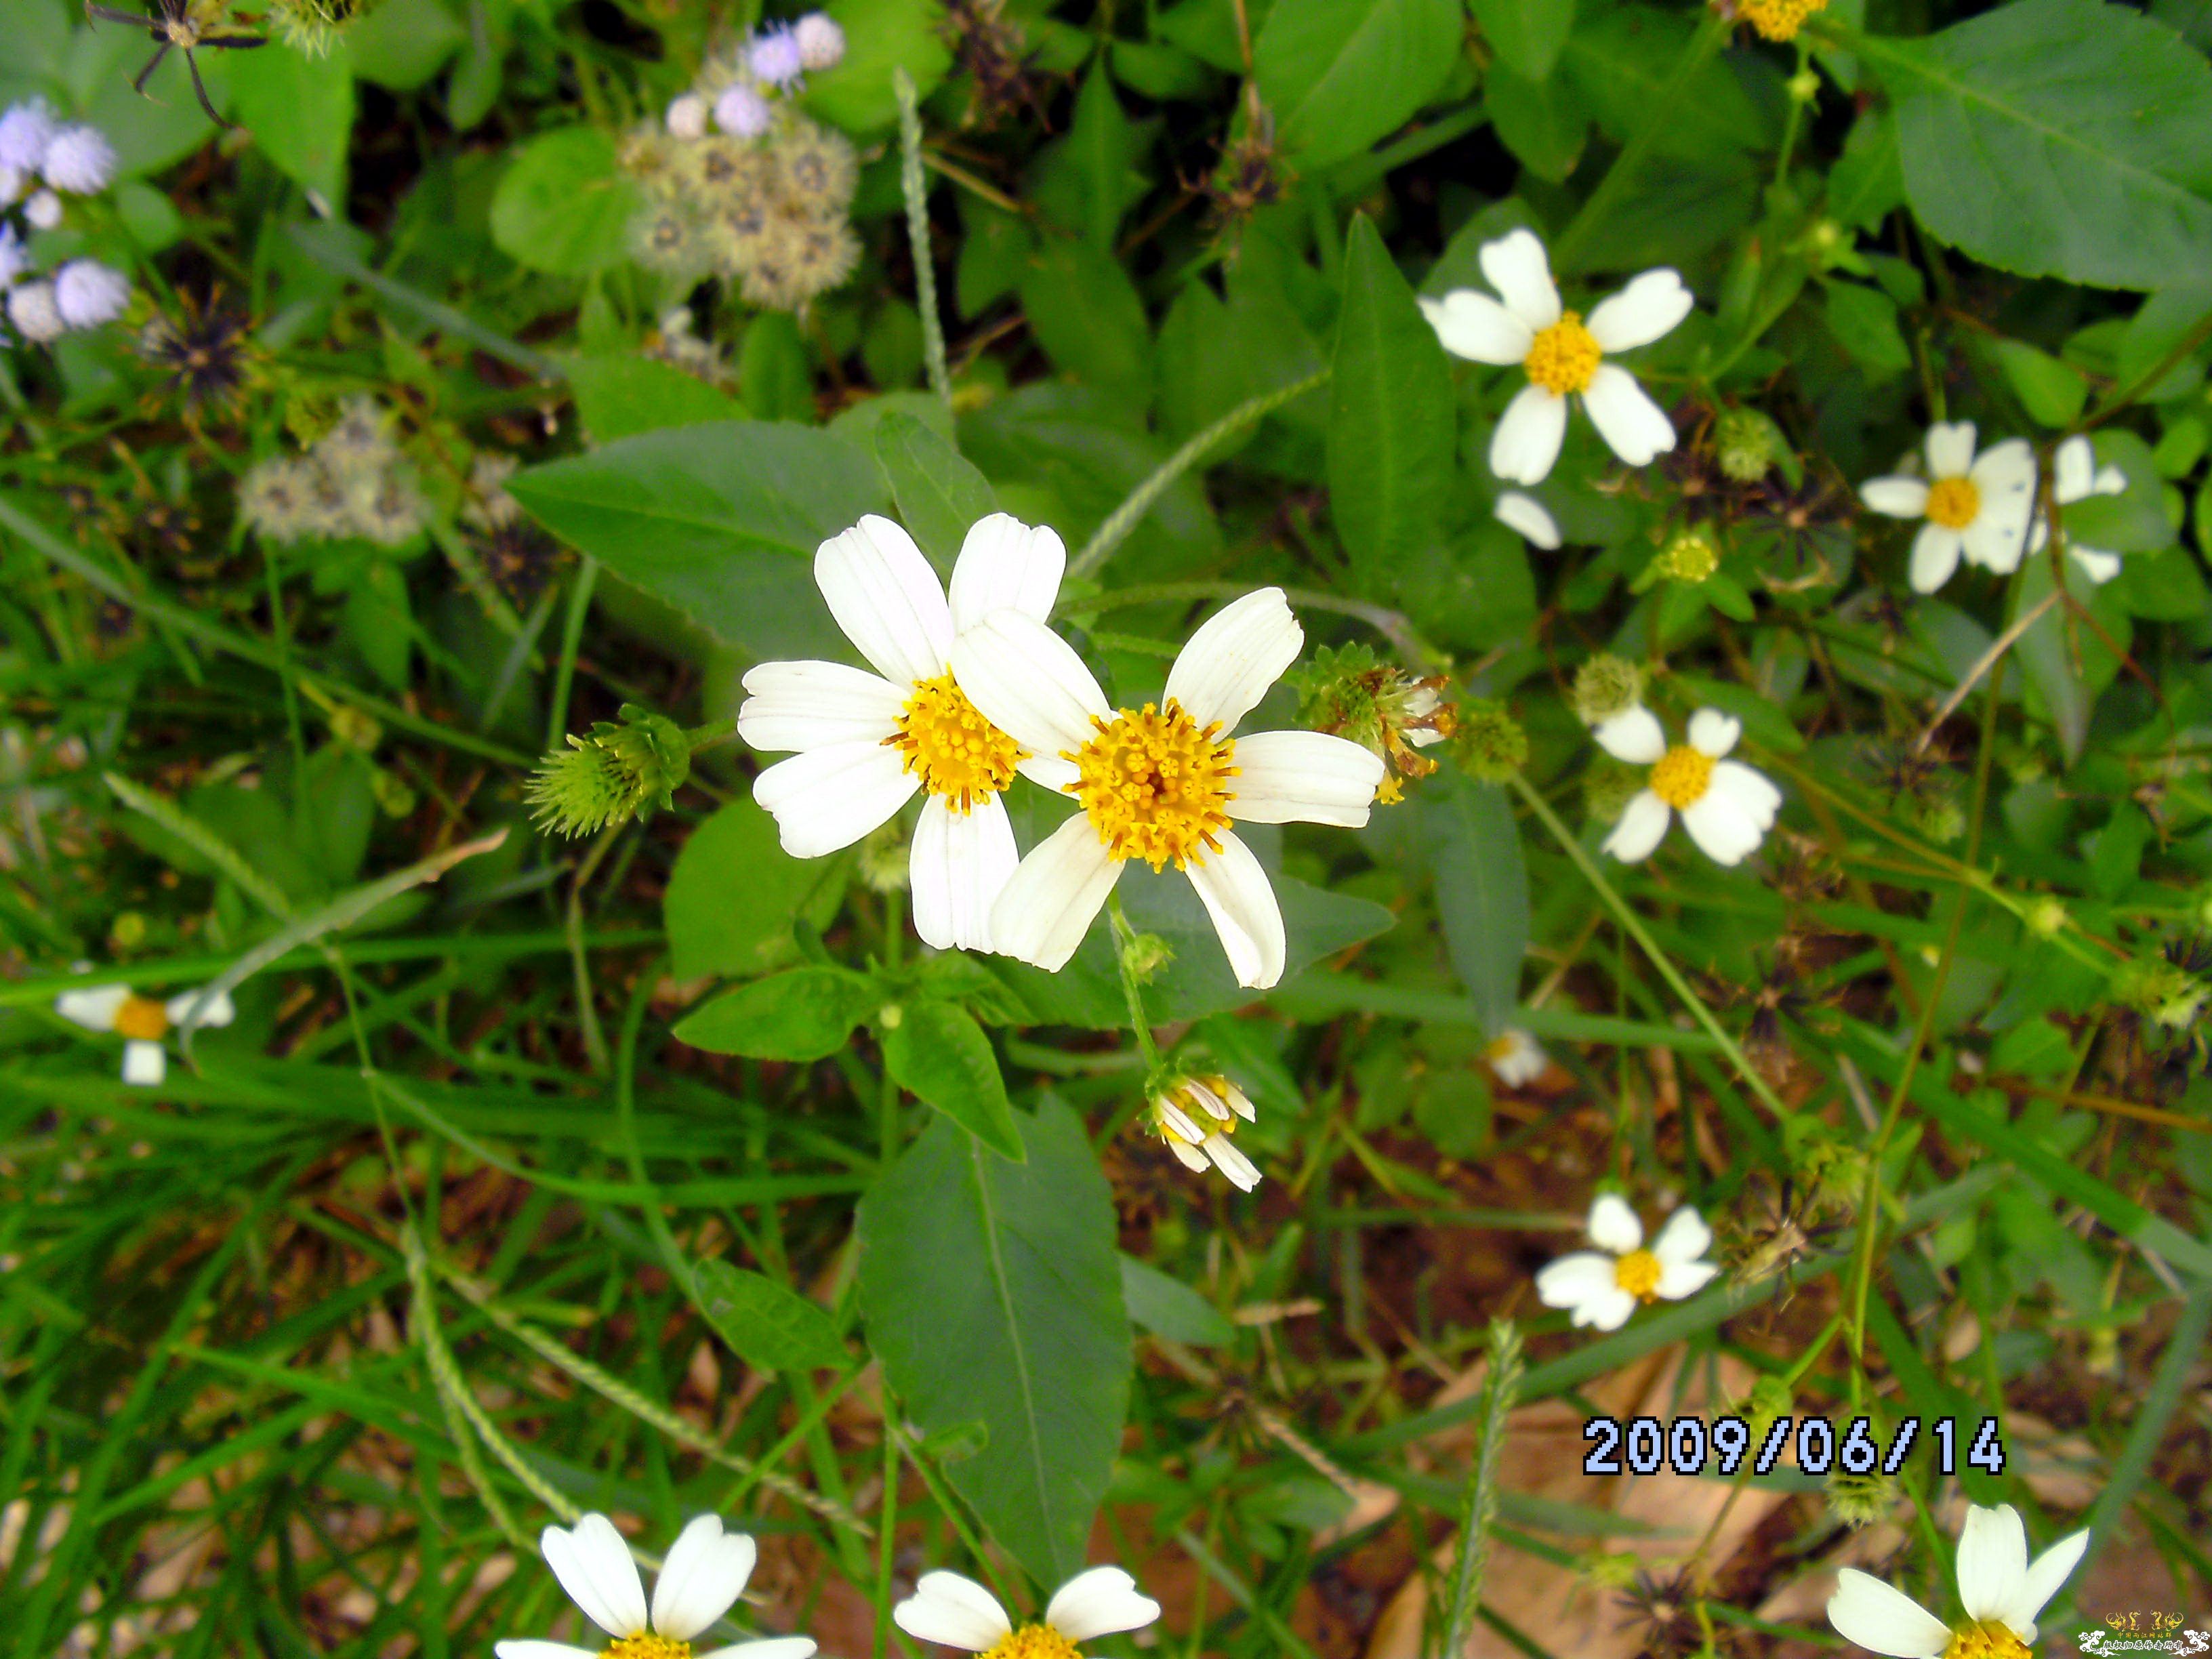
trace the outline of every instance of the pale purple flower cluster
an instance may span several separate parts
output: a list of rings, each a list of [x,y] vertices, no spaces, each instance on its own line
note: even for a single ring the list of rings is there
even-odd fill
[[[806,74],[833,69],[843,58],[847,45],[842,27],[826,14],[817,10],[789,23],[770,25],[750,34],[731,56],[710,64],[695,88],[673,100],[665,113],[666,131],[678,140],[704,137],[709,125],[729,137],[747,140],[765,136],[775,121],[773,98],[798,92]]]
[[[47,343],[70,331],[97,327],[118,317],[130,303],[130,283],[123,274],[94,258],[70,258],[50,271],[40,271],[25,234],[58,228],[64,216],[64,195],[91,195],[106,188],[116,173],[116,151],[103,133],[89,124],[62,122],[43,100],[33,99],[0,110],[0,302],[15,332],[32,343]]]

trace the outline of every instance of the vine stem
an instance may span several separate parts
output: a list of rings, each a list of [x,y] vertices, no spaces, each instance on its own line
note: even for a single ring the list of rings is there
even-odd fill
[[[1117,967],[1134,1034],[1147,1067],[1148,1080],[1161,1069],[1161,1059],[1143,1004],[1141,991],[1133,965],[1132,952],[1137,933],[1127,918],[1117,893],[1109,895],[1108,908]]]

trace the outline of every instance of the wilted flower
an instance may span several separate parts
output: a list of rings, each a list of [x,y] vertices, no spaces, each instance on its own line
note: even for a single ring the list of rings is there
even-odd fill
[[[1388,769],[1376,799],[1386,805],[1401,799],[1401,778],[1425,776],[1436,769],[1437,763],[1419,751],[1447,738],[1456,727],[1456,709],[1441,696],[1448,683],[1443,676],[1417,677],[1394,665],[1382,663],[1370,647],[1356,644],[1340,647],[1321,647],[1310,663],[1287,677],[1301,691],[1300,724],[1357,743],[1384,761]]]
[[[1248,1096],[1224,1076],[1183,1076],[1171,1079],[1153,1096],[1150,1107],[1154,1127],[1176,1158],[1190,1170],[1202,1171],[1210,1164],[1242,1191],[1251,1191],[1261,1179],[1260,1171],[1231,1140],[1240,1121],[1256,1121],[1256,1111]]]
[[[244,313],[222,307],[212,295],[204,302],[189,295],[181,296],[179,316],[157,315],[146,325],[139,337],[139,354],[148,363],[165,372],[167,394],[182,401],[188,419],[209,410],[234,409],[258,362],[250,336],[250,322]]]

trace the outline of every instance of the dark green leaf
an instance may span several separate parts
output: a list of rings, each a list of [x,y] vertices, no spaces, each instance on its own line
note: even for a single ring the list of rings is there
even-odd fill
[[[1048,242],[1031,261],[1018,286],[1022,305],[1040,346],[1055,366],[1086,386],[1109,396],[1132,419],[1140,416],[1151,403],[1152,374],[1150,331],[1143,301],[1126,270],[1112,253],[1088,242],[1060,240]]]
[[[843,894],[849,866],[848,854],[799,860],[781,851],[774,819],[747,798],[726,803],[691,832],[670,875],[662,902],[673,975],[686,980],[706,975],[750,977],[782,964],[795,952],[792,923],[802,915],[817,928],[828,925]]]
[[[614,138],[596,128],[576,125],[544,133],[518,151],[492,198],[489,225],[495,243],[517,262],[532,270],[559,275],[584,275],[623,263],[629,257],[626,230],[637,205],[634,187],[619,167]]]
[[[825,0],[820,8],[842,27],[847,44],[846,57],[831,70],[810,77],[803,105],[817,119],[855,135],[890,126],[896,118],[897,106],[892,78],[894,68],[905,68],[925,100],[937,88],[951,65],[948,27],[939,0]]]
[[[1235,1328],[1210,1302],[1186,1284],[1163,1273],[1132,1255],[1122,1254],[1119,1259],[1123,1296],[1132,1322],[1152,1334],[1190,1346],[1224,1346],[1235,1340]]]
[[[229,77],[235,118],[254,134],[258,145],[280,172],[318,195],[331,210],[342,210],[346,196],[346,161],[356,112],[351,57],[342,40],[324,54],[312,55],[278,42],[258,51],[235,52]]]
[[[1402,124],[1422,106],[1455,68],[1462,43],[1462,13],[1456,0],[1277,0],[1254,43],[1254,70],[1261,93],[1274,113],[1279,140],[1304,167],[1321,167],[1357,154]]]
[[[1475,19],[1504,67],[1530,82],[1540,82],[1548,77],[1575,24],[1575,0],[1471,0]]]
[[[970,1015],[947,1002],[921,1001],[898,1007],[896,1021],[886,1009],[880,1025],[884,1065],[892,1079],[1002,1157],[1020,1162],[1025,1156],[1021,1136],[989,1039]]]
[[[771,1279],[717,1259],[698,1261],[691,1269],[696,1303],[702,1313],[733,1352],[757,1369],[786,1370],[842,1368],[848,1358],[830,1316],[819,1305]]]
[[[873,984],[860,975],[827,967],[803,967],[782,972],[724,994],[678,1023],[673,1032],[678,1040],[704,1050],[769,1060],[810,1061],[827,1057],[843,1046],[854,1026],[874,1008],[877,1000]]]
[[[579,418],[590,441],[603,445],[651,430],[740,419],[746,412],[733,398],[666,362],[635,355],[571,357],[564,361],[564,373],[577,404]]]
[[[1529,935],[1529,896],[1518,826],[1503,787],[1448,771],[1415,798],[1423,843],[1435,883],[1437,904],[1452,964],[1468,992],[1484,1030],[1493,1036],[1512,1023]]]
[[[892,412],[876,425],[875,452],[904,526],[943,576],[947,576],[972,525],[999,510],[995,495],[981,472],[945,437],[910,415]]]

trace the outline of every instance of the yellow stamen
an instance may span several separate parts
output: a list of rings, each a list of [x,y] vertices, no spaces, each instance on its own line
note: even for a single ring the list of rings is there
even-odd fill
[[[981,1659],[1082,1659],[1077,1648],[1068,1638],[1048,1625],[1034,1624],[1018,1627],[988,1650]]]
[[[1765,40],[1779,42],[1794,40],[1804,22],[1811,16],[1826,9],[1827,0],[1737,0],[1736,11]]]
[[[117,1008],[113,1028],[117,1034],[131,1040],[160,1042],[170,1029],[170,1020],[164,1003],[133,994]]]
[[[991,724],[971,703],[949,673],[916,684],[899,719],[897,732],[883,741],[903,752],[905,770],[917,774],[926,792],[945,799],[951,811],[965,815],[975,804],[1009,787],[1018,761],[1028,757],[1012,738]]]
[[[1618,1287],[1648,1303],[1656,1299],[1656,1289],[1662,1273],[1662,1267],[1656,1257],[1649,1250],[1637,1249],[1616,1259],[1615,1275]]]
[[[2028,1659],[2032,1650],[2001,1622],[1992,1620],[1964,1626],[1954,1632],[1942,1659]]]
[[[1556,395],[1585,392],[1601,361],[1601,349],[1576,311],[1565,311],[1558,322],[1539,332],[1524,360],[1524,368],[1531,382]]]
[[[1669,749],[1651,770],[1648,780],[1650,788],[1671,807],[1679,811],[1686,809],[1703,798],[1708,791],[1715,764],[1714,758],[1689,745],[1676,745]]]
[[[1960,476],[1938,478],[1930,484],[1925,515],[1931,521],[1948,529],[1961,530],[1972,524],[1979,513],[1980,503],[1978,489],[1970,477]]]
[[[617,1639],[602,1650],[601,1659],[691,1659],[692,1647],[690,1642],[649,1633],[641,1633]]]
[[[1076,763],[1079,778],[1068,789],[1082,805],[1105,846],[1116,860],[1144,859],[1156,870],[1171,860],[1179,868],[1201,850],[1218,851],[1230,822],[1224,805],[1234,795],[1226,781],[1237,775],[1233,740],[1221,737],[1218,721],[1202,727],[1172,699],[1163,711],[1149,702],[1139,710],[1123,709],[1113,720],[1093,716],[1094,736],[1079,750],[1063,757]]]

